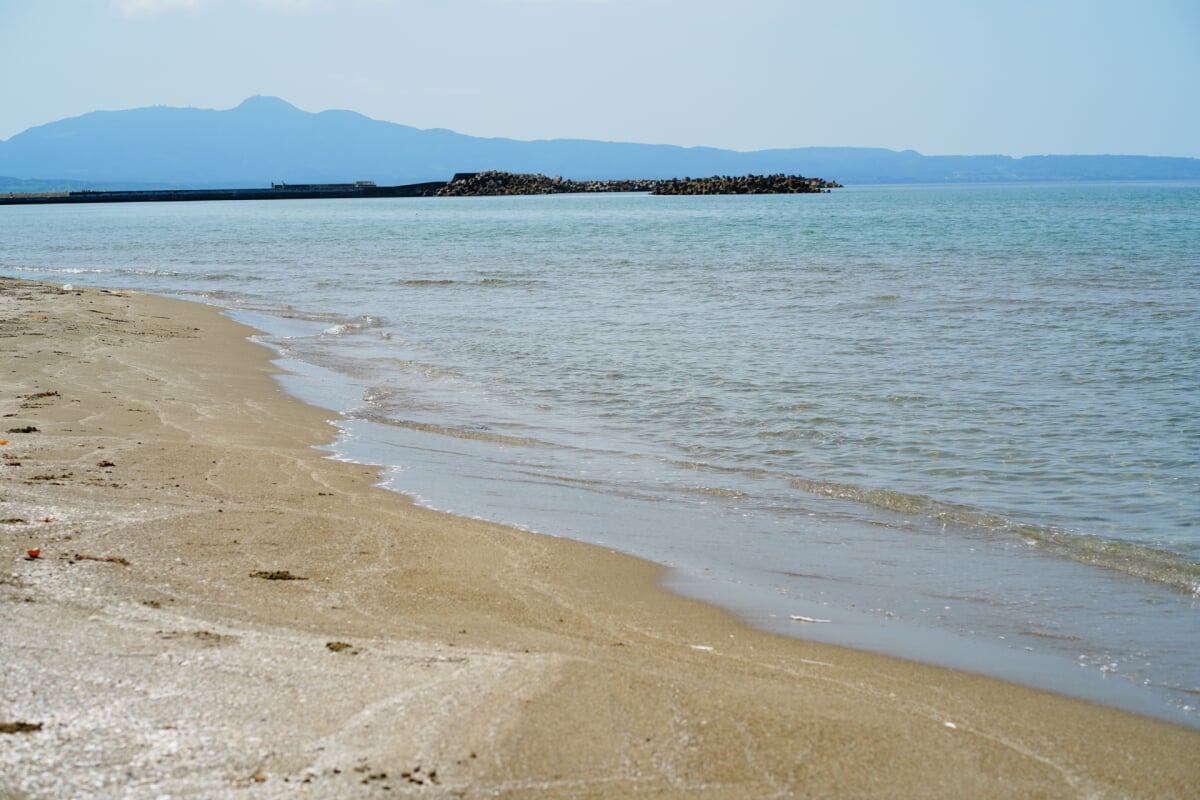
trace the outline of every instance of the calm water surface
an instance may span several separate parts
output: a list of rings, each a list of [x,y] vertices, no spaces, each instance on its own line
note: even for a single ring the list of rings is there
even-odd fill
[[[1200,726],[1200,320],[1200,188],[1195,183],[851,188],[820,196],[667,198],[633,195],[7,207],[0,210],[0,273],[55,282],[109,286],[204,298],[261,329],[292,374],[283,380],[290,392],[343,413],[335,456],[381,465],[385,484],[436,508],[607,545],[669,564],[674,588],[726,605],[760,627],[980,671]]]

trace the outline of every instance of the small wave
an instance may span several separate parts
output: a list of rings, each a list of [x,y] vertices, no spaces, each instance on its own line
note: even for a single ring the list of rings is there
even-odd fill
[[[1051,531],[1036,531],[1026,536],[1045,549],[1087,564],[1126,573],[1142,579],[1170,585],[1190,596],[1200,598],[1200,564],[1177,553],[1095,536]]]
[[[188,273],[188,277],[207,282],[228,282],[233,281],[241,283],[248,282],[258,282],[264,279],[248,271],[244,273],[221,272],[217,273]],[[148,272],[144,274],[152,274],[165,277],[174,277],[186,274],[181,272],[160,271],[152,273]],[[130,273],[135,274],[136,270]]]
[[[395,393],[386,388],[377,386],[372,386],[365,390],[362,396],[363,401],[372,404],[378,404],[388,401]]]
[[[524,287],[541,283],[538,281],[529,281],[529,279],[499,278],[480,278],[476,281],[457,281],[453,278],[402,278],[394,284],[400,287],[426,288],[453,287],[466,283],[468,285],[479,285],[479,287]]]
[[[829,438],[830,434],[824,431],[802,428],[788,428],[788,429],[756,431],[754,437],[764,440],[780,439],[785,440],[809,440],[813,439],[822,440]],[[815,417],[808,421],[810,424],[817,425],[834,421],[828,418]]]
[[[215,301],[221,304],[233,307],[242,306],[244,302],[240,294],[231,291],[219,290],[212,290],[208,291],[198,290],[191,290],[189,291],[179,291],[180,294],[202,298]]]
[[[929,396],[920,394],[906,395],[894,394],[886,397],[887,402],[899,404],[914,403],[924,403],[930,400]]]
[[[758,478],[766,477],[770,474],[767,470],[755,467],[726,466],[700,461],[691,461],[669,460],[672,465],[681,469],[699,472],[709,472],[719,474],[730,474]]]
[[[110,274],[118,271],[107,268],[94,268],[60,267],[56,268],[46,267],[12,266],[11,269],[18,272],[60,274],[78,275],[85,274]]]
[[[478,285],[482,286],[497,287],[519,287],[538,286],[543,285],[545,281],[533,279],[507,278],[501,278],[489,277],[487,278],[482,278],[478,281]]]
[[[363,316],[355,320],[342,322],[334,325],[322,331],[322,335],[329,336],[338,336],[381,327],[385,324],[383,320],[369,316]]]
[[[793,487],[816,495],[870,505],[875,507],[907,514],[918,514],[942,520],[962,523],[989,529],[999,529],[1008,527],[1008,520],[992,515],[978,512],[968,508],[941,504],[922,496],[887,490],[865,488],[847,484],[812,480],[795,476],[790,482]]]
[[[178,277],[184,273],[178,271],[156,268],[122,268],[124,269],[111,270],[117,274],[137,276],[140,277]],[[226,280],[233,276],[223,275],[218,279]]]
[[[543,446],[547,443],[531,437],[510,436],[493,432],[484,427],[462,426],[453,426],[390,418],[369,414],[355,414],[353,417],[374,423],[393,427],[463,439],[475,440],[522,446]]]
[[[1072,635],[1066,635],[1031,629],[1020,630],[1018,635],[1068,642],[1075,641],[1081,641],[1080,637]]]
[[[415,375],[427,381],[448,380],[462,379],[462,372],[452,367],[442,366],[418,360],[399,358],[393,358],[386,362],[389,368],[402,375]],[[380,402],[395,394],[392,388],[379,386],[372,387],[375,401]],[[410,394],[404,398],[406,403],[416,402]],[[385,334],[380,334],[385,338],[391,338]]]
[[[1142,579],[1172,586],[1188,595],[1200,597],[1200,564],[1181,554],[1087,534],[1065,532],[1054,528],[1019,523],[1002,516],[966,506],[940,502],[920,495],[793,477],[789,483],[795,488],[822,496],[863,504],[908,515],[918,515],[948,523],[1020,536],[1024,540],[1047,551],[1086,564],[1126,573]]]
[[[705,495],[729,499],[740,499],[748,497],[748,493],[738,490],[716,487],[696,487],[694,491]]]

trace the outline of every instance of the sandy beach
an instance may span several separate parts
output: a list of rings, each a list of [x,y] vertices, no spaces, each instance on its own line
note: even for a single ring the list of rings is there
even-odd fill
[[[660,590],[661,568],[608,550],[431,512],[377,487],[373,468],[328,460],[316,447],[332,439],[328,413],[293,400],[278,388],[270,351],[246,339],[253,332],[204,305],[122,291],[74,289],[0,278],[0,530],[5,552],[0,578],[0,797],[681,797],[1193,797],[1200,785],[1200,732],[969,674],[755,632],[726,613]]]

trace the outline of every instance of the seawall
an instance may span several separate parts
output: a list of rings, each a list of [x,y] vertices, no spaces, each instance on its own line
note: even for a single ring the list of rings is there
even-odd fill
[[[0,195],[0,205],[87,203],[259,200],[384,197],[421,197],[432,196],[446,184],[445,180],[413,184],[390,186],[332,184],[328,185],[312,184],[294,187],[282,185],[265,188],[225,189],[184,189],[96,191],[88,190],[60,193]]]

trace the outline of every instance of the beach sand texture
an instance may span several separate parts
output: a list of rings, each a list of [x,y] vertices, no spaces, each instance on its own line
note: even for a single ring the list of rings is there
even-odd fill
[[[329,460],[315,447],[333,436],[327,413],[290,398],[274,383],[270,351],[247,340],[251,332],[207,306],[127,292],[71,289],[0,278],[0,542],[0,797],[942,797],[1194,797],[1200,789],[1200,732],[964,673],[754,632],[726,613],[658,589],[660,568],[608,550],[427,511],[379,487],[372,468]]]

